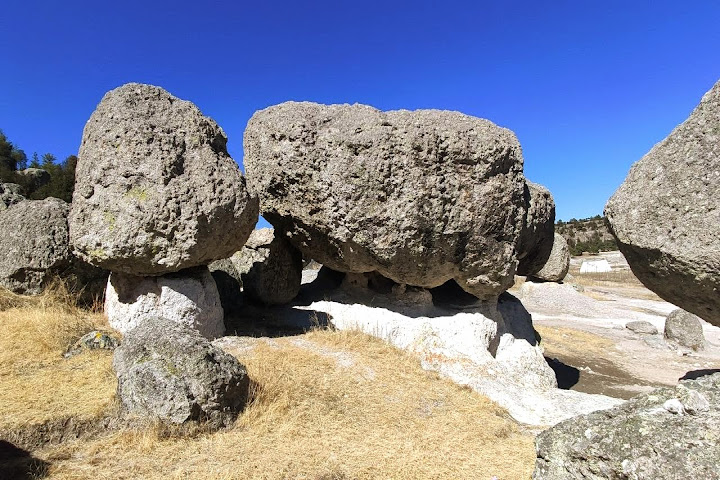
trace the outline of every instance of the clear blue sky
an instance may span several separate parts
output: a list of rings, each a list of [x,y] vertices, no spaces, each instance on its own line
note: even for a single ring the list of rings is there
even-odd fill
[[[488,119],[517,133],[524,150],[526,177],[547,186],[554,194],[559,220],[600,214],[606,201],[623,180],[630,166],[688,116],[705,92],[720,78],[720,1],[522,1],[362,2],[184,1],[63,1],[4,0],[0,6],[0,44],[3,71],[0,77],[0,127],[12,142],[29,154],[50,152],[61,158],[77,152],[84,124],[105,92],[128,81],[158,84],[181,98],[191,100],[223,127],[229,138],[229,151],[238,162],[242,162],[242,133],[253,111],[287,100],[308,100],[325,103],[366,103],[385,110],[431,108],[456,110]]]

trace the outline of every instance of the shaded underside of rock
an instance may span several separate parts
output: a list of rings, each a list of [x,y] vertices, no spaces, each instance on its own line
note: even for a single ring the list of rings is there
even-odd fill
[[[550,257],[554,242],[555,206],[552,196],[548,189],[541,185],[527,181],[524,191],[524,197],[527,211],[518,243],[517,251],[518,261],[517,275],[532,275],[541,270]]]
[[[256,112],[248,124],[244,138],[246,171],[250,190],[261,197],[263,216],[306,257],[338,271],[357,273],[376,271],[400,284],[434,288],[453,278],[467,291],[482,299],[492,299],[511,285],[516,266],[515,249],[525,213],[521,147],[513,133],[490,122],[455,112],[429,110],[384,112],[364,105],[325,105],[289,102]]]
[[[638,396],[615,408],[573,418],[541,433],[536,439],[537,461],[533,479],[538,480],[567,480],[578,479],[597,480],[611,478],[624,479],[699,479],[720,480],[718,461],[720,454],[720,373],[693,380],[684,381],[675,388],[663,388]]]
[[[570,254],[569,247],[566,240],[562,235],[555,233],[553,236],[553,241],[550,254],[542,268],[534,273],[531,277],[546,281],[558,282],[563,280],[569,271],[570,259]]]
[[[207,338],[214,339],[224,334],[224,314],[216,285],[207,267],[198,267],[162,276],[142,277],[113,272],[108,280],[105,304],[105,313],[111,326],[120,332],[125,333],[144,323],[147,319],[159,316],[171,321],[193,328]]]
[[[118,396],[124,408],[131,413],[153,420],[158,419],[171,423],[178,424],[193,420],[207,421],[214,426],[228,425],[245,405],[248,396],[249,380],[246,369],[232,356],[215,347],[205,338],[192,328],[164,318],[154,317],[128,332],[114,354],[113,365],[118,377]]]
[[[717,201],[720,196],[720,81],[705,96],[689,118],[633,166],[624,182],[607,203],[605,211],[611,229],[634,274],[650,289],[666,300],[716,325],[720,325],[720,214]]]
[[[276,236],[272,229],[265,228],[254,231],[239,254],[234,255],[232,259],[241,275],[244,293],[251,298],[263,304],[272,305],[284,304],[290,302],[299,292],[302,276],[302,254],[281,236]]]
[[[158,275],[208,263],[214,260],[228,257],[241,248],[257,221],[257,199],[248,195],[240,168],[227,153],[225,133],[213,120],[205,116],[191,103],[177,98],[160,88],[148,85],[128,84],[107,93],[85,126],[77,167],[76,183],[70,220],[71,240],[79,255],[92,264],[114,271],[138,275]]]
[[[221,304],[225,314],[233,314],[239,312],[242,307],[242,278],[235,265],[231,259],[217,260],[208,265],[212,277],[216,284],[220,298]]]

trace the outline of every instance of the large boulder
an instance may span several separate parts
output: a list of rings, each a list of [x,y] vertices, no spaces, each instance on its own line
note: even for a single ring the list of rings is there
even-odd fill
[[[76,183],[70,220],[71,240],[79,255],[92,264],[114,271],[137,275],[158,275],[205,264],[231,255],[242,247],[257,221],[257,199],[248,195],[240,168],[227,153],[225,133],[213,120],[204,116],[192,103],[178,99],[159,87],[139,84],[128,84],[107,93],[85,126],[76,172]]]
[[[229,425],[247,402],[249,380],[246,369],[233,357],[213,345],[192,328],[164,318],[152,318],[126,333],[121,346],[115,350],[113,365],[118,377],[118,397],[126,410],[133,414],[174,424],[179,424],[192,420],[206,421],[213,426]]]
[[[720,193],[720,81],[703,98],[690,117],[632,167],[625,181],[606,204],[605,211],[611,229],[634,274],[650,289],[666,300],[716,325],[720,325],[720,225],[720,210],[717,205]]]
[[[548,189],[541,185],[527,181],[524,192],[525,203],[527,211],[518,243],[517,252],[518,262],[517,274],[526,276],[534,274],[542,269],[550,257],[554,242],[555,206],[553,198]]]
[[[676,387],[661,388],[634,398],[615,408],[572,418],[541,433],[536,439],[537,461],[533,479],[538,480],[550,480],[651,479],[656,480],[695,479],[720,480],[719,460],[720,452],[720,373],[693,380],[683,381]]]
[[[302,277],[302,254],[281,236],[275,235],[273,229],[265,228],[256,230],[252,233],[242,251],[233,256],[233,261],[241,276],[244,294],[261,303],[269,305],[286,304],[296,297],[300,289]]]
[[[705,348],[705,340],[703,330],[702,321],[699,317],[681,309],[675,309],[666,318],[664,329],[664,336],[666,340],[675,345],[697,351]]]
[[[0,183],[0,211],[4,210],[10,206],[25,200],[23,193],[22,187],[20,185],[12,183]]]
[[[554,233],[552,247],[549,255],[541,269],[532,274],[532,277],[540,280],[556,282],[562,281],[568,273],[570,262],[570,251],[566,240],[561,234]]]
[[[171,321],[188,326],[198,331],[207,338],[214,339],[224,334],[224,314],[216,285],[207,267],[198,267],[161,276],[143,277],[114,272],[110,275],[107,285],[105,304],[105,313],[111,326],[122,333],[128,332],[149,319],[159,316]]]
[[[492,299],[512,285],[517,263],[515,249],[525,216],[523,163],[520,145],[512,132],[488,121],[456,112],[429,110],[383,112],[365,105],[328,105],[288,102],[255,113],[248,124],[244,139],[246,172],[250,191],[260,196],[262,215],[306,257],[338,271],[356,273],[375,271],[397,283],[430,288],[454,278],[463,289],[481,299]]]

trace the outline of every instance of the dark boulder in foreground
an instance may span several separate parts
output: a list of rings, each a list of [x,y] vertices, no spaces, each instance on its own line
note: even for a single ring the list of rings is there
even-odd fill
[[[720,474],[720,373],[683,382],[675,388],[665,387],[636,397],[617,407],[573,418],[565,421],[541,433],[536,439],[537,460],[533,480],[559,480],[642,479],[665,480],[688,479],[719,480]]]
[[[515,250],[525,215],[523,163],[520,145],[514,133],[491,122],[456,112],[429,110],[384,112],[365,105],[325,105],[289,102],[256,112],[248,123],[244,138],[246,171],[250,190],[261,198],[262,215],[306,257],[341,272],[360,273],[375,271],[397,283],[430,288],[454,279],[463,289],[481,299],[493,299],[512,285],[517,263]]]
[[[133,414],[174,424],[179,424],[192,420],[206,421],[213,426],[224,426],[230,424],[247,402],[249,379],[245,367],[232,356],[214,346],[191,327],[169,320],[157,317],[142,323],[125,334],[122,345],[115,350],[113,365],[118,377],[118,396],[124,408]]]
[[[257,199],[248,195],[240,169],[227,152],[225,134],[213,120],[203,115],[195,105],[175,97],[159,87],[139,84],[128,84],[106,93],[85,126],[76,172],[76,183],[70,220],[71,241],[80,256],[90,263],[114,271],[135,275],[159,275],[209,263],[214,260],[228,257],[241,248],[257,221]]]
[[[697,315],[715,325],[720,324],[720,81],[703,98],[690,117],[632,167],[626,179],[606,205],[605,212],[611,229],[634,274],[650,289],[669,302]]]

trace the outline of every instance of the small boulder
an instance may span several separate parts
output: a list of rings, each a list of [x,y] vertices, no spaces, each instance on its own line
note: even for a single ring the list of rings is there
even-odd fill
[[[638,334],[656,335],[658,332],[657,328],[651,323],[647,321],[631,321],[626,323],[625,327],[630,330]]]
[[[525,188],[524,196],[527,211],[518,243],[517,251],[518,263],[517,275],[527,276],[535,274],[542,269],[550,257],[554,242],[555,204],[552,196],[548,189],[541,185],[527,181]]]
[[[555,233],[550,255],[541,269],[532,275],[532,278],[553,282],[561,282],[565,277],[569,269],[570,257],[570,251],[566,240],[562,235]]]
[[[296,297],[300,289],[302,276],[302,254],[281,236],[275,235],[273,229],[265,228],[253,231],[241,252],[232,257],[242,279],[243,292],[249,297],[261,303],[268,305],[286,304]]]
[[[719,480],[720,435],[720,373],[682,382],[676,388],[665,387],[637,396],[614,408],[569,419],[541,433],[536,440],[537,459],[533,479],[538,480],[663,479],[696,479]]]
[[[207,338],[214,339],[224,334],[224,314],[216,285],[207,267],[198,267],[180,272],[154,277],[141,277],[112,272],[108,280],[105,303],[105,313],[111,326],[120,332],[125,333],[144,323],[147,319],[161,316],[166,319],[193,328]]]
[[[22,184],[26,185],[27,191],[28,194],[37,190],[41,187],[50,183],[51,179],[51,176],[49,172],[43,169],[37,168],[26,168],[26,169],[15,172],[25,178]]]
[[[69,358],[79,354],[87,350],[95,350],[99,349],[108,350],[114,350],[119,346],[120,342],[114,337],[104,332],[94,330],[84,335],[71,346],[64,355],[65,358]]]
[[[21,186],[17,184],[11,183],[0,183],[0,211],[4,210],[10,206],[25,200]]]
[[[132,414],[173,424],[181,424],[192,420],[207,421],[209,425],[217,427],[229,425],[247,402],[249,381],[246,369],[235,358],[216,347],[192,328],[169,319],[153,317],[125,334],[122,345],[115,350],[113,366],[118,377],[118,397],[123,407]]]
[[[241,248],[257,221],[258,199],[248,195],[240,169],[226,150],[227,138],[221,128],[190,102],[178,99],[159,87],[139,84],[127,84],[106,94],[85,126],[78,159],[70,223],[71,241],[78,254],[89,263],[112,271],[141,276],[159,275],[209,263],[214,260],[228,257]]]
[[[666,319],[664,331],[664,336],[666,340],[678,346],[691,349],[697,351],[705,348],[705,340],[703,330],[702,321],[699,317],[681,309],[676,309],[670,313]]]

